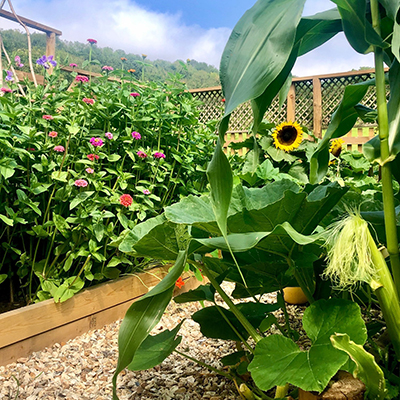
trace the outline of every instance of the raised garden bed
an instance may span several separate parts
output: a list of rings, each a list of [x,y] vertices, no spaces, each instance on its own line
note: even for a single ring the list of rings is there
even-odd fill
[[[63,343],[90,330],[98,328],[122,318],[133,301],[148,292],[149,288],[154,286],[168,273],[168,266],[164,266],[132,276],[127,276],[115,281],[111,281],[82,291],[64,303],[55,303],[52,299],[0,314],[0,324],[1,328],[0,341],[0,365],[6,365],[26,356],[35,351],[41,350],[56,343]],[[186,273],[183,277],[185,284],[181,289],[176,288],[176,294],[196,287],[199,283],[195,278]]]

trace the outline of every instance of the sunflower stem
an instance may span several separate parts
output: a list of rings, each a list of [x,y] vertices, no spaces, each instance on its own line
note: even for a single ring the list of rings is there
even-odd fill
[[[383,56],[383,48],[375,46],[374,51],[375,71],[379,132],[381,159],[382,188],[385,228],[387,243],[387,249],[389,253],[392,271],[397,295],[400,293],[400,262],[396,222],[396,218],[392,180],[390,161],[388,113],[386,99],[386,87]],[[380,35],[380,20],[378,0],[371,0],[371,10],[372,24],[376,32]]]

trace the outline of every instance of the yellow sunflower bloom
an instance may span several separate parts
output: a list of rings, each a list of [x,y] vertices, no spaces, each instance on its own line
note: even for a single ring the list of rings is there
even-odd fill
[[[331,145],[329,150],[332,155],[338,158],[342,150],[342,145],[344,142],[344,140],[340,138],[338,139],[336,139],[332,140]]]
[[[284,122],[276,126],[275,130],[272,134],[274,142],[275,147],[283,150],[288,152],[298,148],[302,141],[303,137],[303,131],[301,127],[298,123],[289,121],[290,122]]]

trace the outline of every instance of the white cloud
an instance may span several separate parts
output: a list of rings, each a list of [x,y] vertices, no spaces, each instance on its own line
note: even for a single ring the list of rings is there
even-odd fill
[[[218,68],[223,50],[231,32],[231,28],[224,27],[205,29],[197,25],[187,25],[179,13],[159,13],[128,0],[12,0],[17,13],[25,17],[63,31],[62,39],[72,41],[86,42],[87,37],[97,39],[99,47],[109,47],[136,54],[147,54],[150,60],[161,59],[170,61],[192,59],[211,64]],[[348,44],[343,34],[339,35],[320,48],[300,58],[295,65],[294,74],[298,76],[305,76],[346,71],[363,66],[373,66],[372,56],[364,56],[356,53]],[[304,14],[309,15],[333,7],[333,3],[328,0],[307,0]],[[3,29],[19,27],[18,25],[1,18],[0,25]]]
[[[109,47],[137,54],[146,53],[150,59],[162,59],[170,61],[192,59],[203,61],[218,67],[223,49],[231,31],[230,28],[204,29],[197,25],[188,25],[184,23],[180,14],[160,13],[147,9],[126,0],[112,0],[108,1],[88,0],[53,1],[43,0],[28,1],[24,0],[13,0],[15,11],[20,15],[62,31],[61,39],[72,41],[86,42],[87,37],[97,39],[99,47]],[[16,28],[17,24],[10,25],[2,18],[0,26],[5,29],[9,27]]]

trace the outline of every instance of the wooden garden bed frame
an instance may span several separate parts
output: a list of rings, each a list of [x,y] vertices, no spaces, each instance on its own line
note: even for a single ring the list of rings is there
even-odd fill
[[[132,302],[148,292],[150,288],[155,286],[168,272],[168,266],[163,266],[136,275],[124,277],[117,280],[104,283],[84,290],[65,302],[56,304],[52,299],[0,314],[0,366],[12,363],[31,354],[32,352],[39,351],[56,343],[64,344],[68,341],[90,330],[98,329],[123,317]],[[182,276],[186,284],[180,289],[175,288],[175,295],[188,290],[193,289],[199,285],[199,281],[187,273]]]

